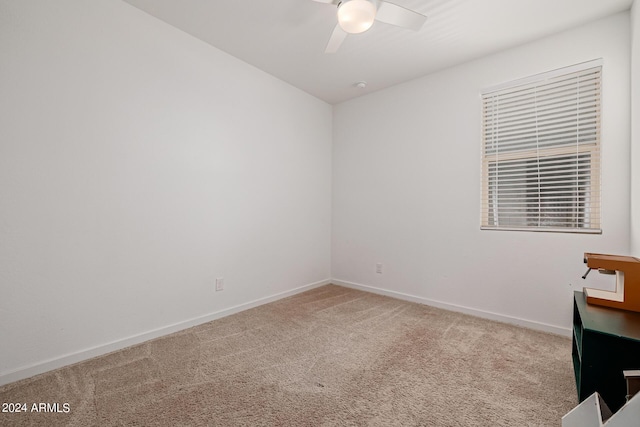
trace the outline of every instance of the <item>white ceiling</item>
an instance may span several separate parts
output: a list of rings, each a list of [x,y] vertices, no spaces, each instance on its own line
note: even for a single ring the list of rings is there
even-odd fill
[[[367,32],[357,35],[349,35],[336,54],[325,54],[324,49],[336,22],[336,7],[310,0],[124,0],[132,5],[186,32],[331,104],[335,104],[361,95],[419,77],[435,71],[517,45],[609,15],[629,9],[634,0],[395,0],[391,2],[427,15],[427,22],[418,33],[378,22]],[[367,87],[361,90],[354,85],[359,81],[367,81]]]

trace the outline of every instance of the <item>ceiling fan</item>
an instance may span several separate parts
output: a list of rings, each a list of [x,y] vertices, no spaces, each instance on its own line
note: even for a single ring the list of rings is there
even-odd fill
[[[367,31],[372,25],[374,20],[417,31],[421,28],[427,18],[426,16],[416,12],[386,1],[380,0],[313,0],[322,3],[337,5],[337,16],[338,22],[330,38],[324,53],[335,53],[338,49],[348,34],[357,34]]]

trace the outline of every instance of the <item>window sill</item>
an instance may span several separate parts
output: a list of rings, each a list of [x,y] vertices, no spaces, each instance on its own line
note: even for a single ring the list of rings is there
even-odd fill
[[[481,226],[480,229],[482,230],[505,231],[514,231],[537,232],[566,233],[575,234],[602,234],[602,229],[580,229],[562,228],[542,227],[538,228],[530,227],[501,227]]]

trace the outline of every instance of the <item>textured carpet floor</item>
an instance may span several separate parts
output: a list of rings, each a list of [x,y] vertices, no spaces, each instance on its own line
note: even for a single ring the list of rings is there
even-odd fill
[[[69,413],[0,413],[0,425],[141,426],[258,426],[262,425],[307,426],[360,425],[377,426],[561,426],[561,417],[577,404],[571,361],[571,341],[565,338],[350,289],[329,285],[117,352],[1,387],[0,402],[46,402],[69,403]]]

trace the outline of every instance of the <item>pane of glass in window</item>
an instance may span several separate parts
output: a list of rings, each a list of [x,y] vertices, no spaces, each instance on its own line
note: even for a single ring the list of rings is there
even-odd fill
[[[502,227],[520,227],[590,228],[591,162],[591,153],[549,156],[537,159],[533,158],[490,162],[488,166],[488,217],[490,225]]]

